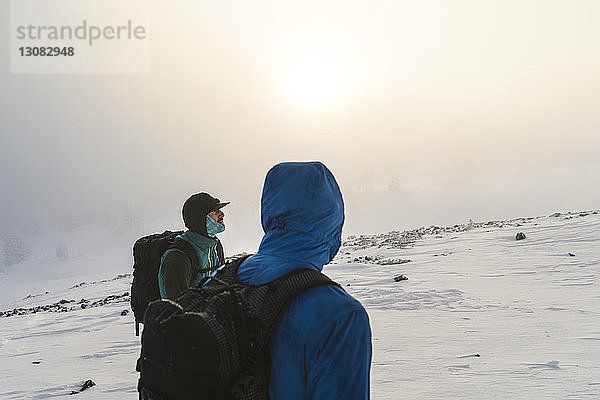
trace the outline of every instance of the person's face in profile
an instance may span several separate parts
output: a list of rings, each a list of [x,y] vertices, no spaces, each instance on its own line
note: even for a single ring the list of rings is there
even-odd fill
[[[209,212],[208,214],[212,219],[221,224],[223,224],[224,215],[226,215],[219,209]]]

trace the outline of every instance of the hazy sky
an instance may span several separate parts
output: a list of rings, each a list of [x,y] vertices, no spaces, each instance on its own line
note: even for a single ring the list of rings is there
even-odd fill
[[[27,75],[9,74],[9,1],[1,0],[0,83],[0,184],[2,188],[0,219],[4,228],[24,219],[52,222],[103,216],[130,207],[144,217],[178,215],[182,201],[191,193],[206,190],[231,203],[228,211],[234,226],[244,233],[258,231],[258,207],[264,175],[273,164],[286,160],[320,160],[330,167],[342,187],[347,207],[346,234],[408,228],[414,226],[533,215],[600,206],[600,2],[596,0],[442,1],[270,1],[238,2],[154,1],[149,32],[152,49],[151,74],[134,75]]]

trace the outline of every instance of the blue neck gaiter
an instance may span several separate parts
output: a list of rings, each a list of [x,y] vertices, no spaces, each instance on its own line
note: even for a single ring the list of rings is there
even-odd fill
[[[225,230],[225,226],[224,225],[219,223],[207,215],[206,218],[206,225],[207,233],[209,237],[214,238],[216,234],[223,232]]]

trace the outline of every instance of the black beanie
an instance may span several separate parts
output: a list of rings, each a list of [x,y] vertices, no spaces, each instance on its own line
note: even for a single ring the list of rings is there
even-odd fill
[[[206,218],[207,214],[216,208],[220,203],[219,199],[213,197],[206,193],[197,193],[188,198],[183,205],[182,212],[183,220],[186,227],[190,230],[198,233],[204,236],[207,236],[206,225]]]

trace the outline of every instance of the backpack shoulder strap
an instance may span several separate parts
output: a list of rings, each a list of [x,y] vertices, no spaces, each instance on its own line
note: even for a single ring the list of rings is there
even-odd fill
[[[249,308],[248,312],[261,323],[262,327],[269,333],[278,320],[281,314],[293,299],[304,291],[318,286],[329,285],[341,286],[319,271],[308,268],[294,270],[268,283],[259,285],[249,284],[240,280],[238,276],[237,271],[242,262],[247,258],[247,256],[232,261],[227,264],[220,270],[216,277],[225,284],[245,287],[251,289],[246,291]]]
[[[249,286],[240,280],[237,276],[237,270],[242,263],[251,255],[243,255],[245,256],[238,257],[231,259],[225,263],[222,267],[218,269],[218,273],[216,276],[216,278],[226,285],[236,285]]]
[[[262,323],[269,333],[277,323],[284,311],[289,305],[292,300],[302,293],[317,286],[330,285],[341,286],[319,271],[312,269],[307,268],[292,271],[266,285],[268,294],[264,296],[264,306],[254,310],[256,316]],[[254,303],[250,300],[250,304]]]
[[[238,276],[237,272],[239,267],[248,256],[231,261],[221,268],[215,278],[228,285],[242,286],[251,289],[244,292],[249,306],[248,312],[261,323],[264,333],[269,334],[283,312],[292,300],[301,293],[318,286],[329,285],[341,286],[319,271],[308,268],[294,270],[270,282],[260,285],[255,285],[243,282]]]
[[[292,271],[268,283],[261,285],[253,285],[242,282],[237,275],[237,270],[242,261],[226,265],[223,269],[225,281],[235,281],[234,285],[243,287],[242,297],[244,297],[248,315],[255,323],[250,323],[254,326],[255,340],[248,350],[248,356],[241,365],[243,373],[232,389],[241,395],[240,399],[247,400],[268,398],[268,387],[270,372],[270,365],[268,351],[268,341],[271,332],[292,300],[300,294],[314,287],[325,285],[332,285],[341,286],[317,270],[306,268]]]
[[[171,248],[179,250],[184,252],[190,260],[191,264],[193,270],[197,270],[199,263],[198,256],[195,249],[190,243],[185,240],[180,238],[176,238]]]

